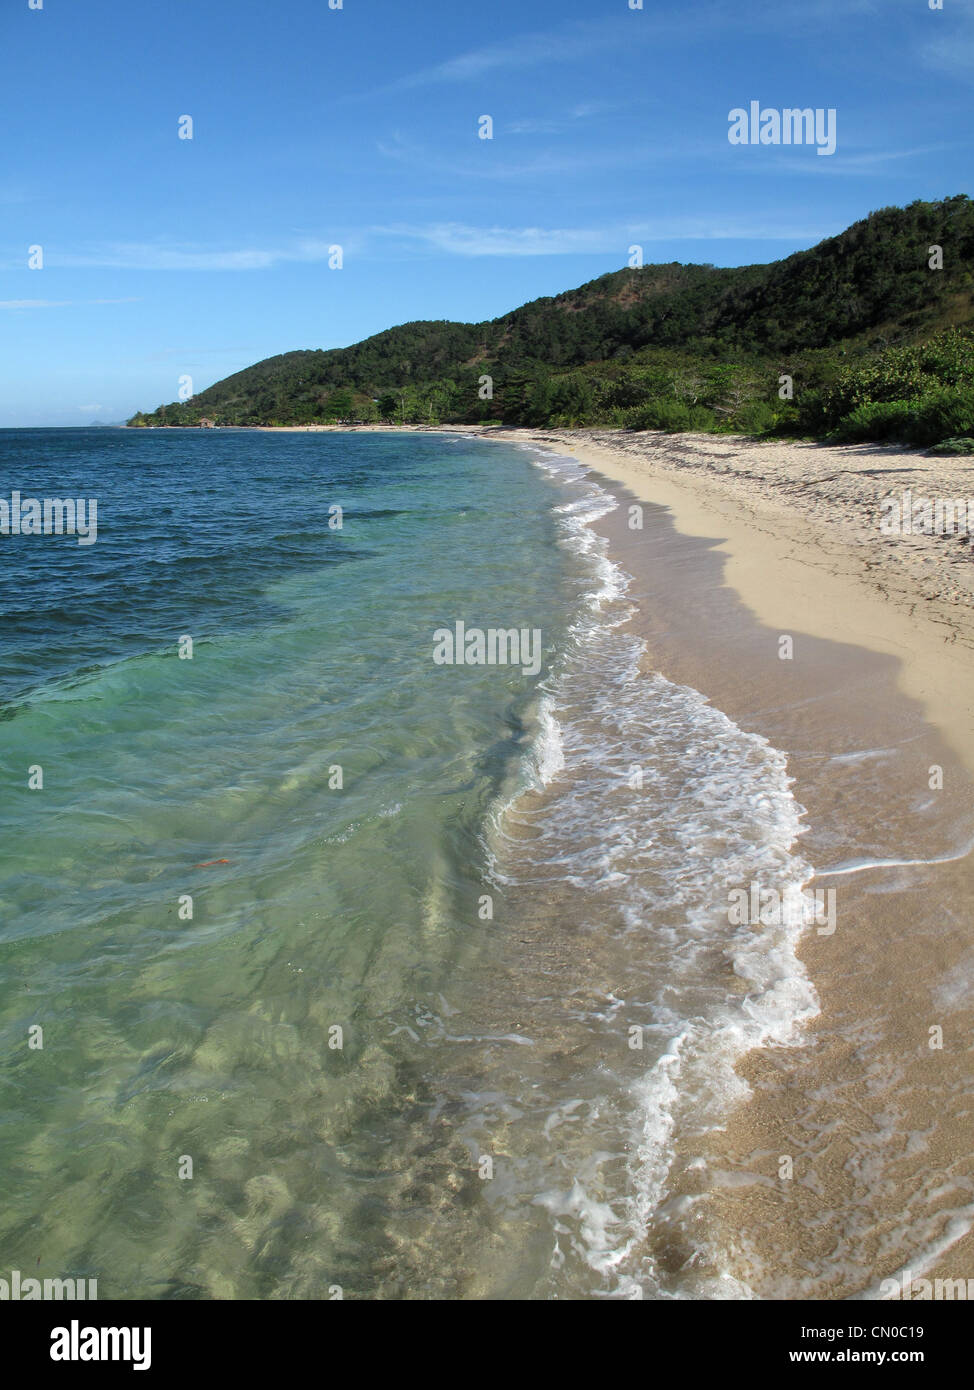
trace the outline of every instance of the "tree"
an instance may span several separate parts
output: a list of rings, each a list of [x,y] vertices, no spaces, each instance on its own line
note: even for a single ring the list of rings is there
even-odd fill
[[[341,388],[332,392],[328,397],[324,412],[326,419],[344,421],[350,418],[354,410],[354,399],[352,391],[347,388]]]

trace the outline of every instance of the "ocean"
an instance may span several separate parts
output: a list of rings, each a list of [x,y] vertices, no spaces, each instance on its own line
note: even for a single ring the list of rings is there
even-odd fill
[[[810,913],[801,819],[784,755],[687,688],[663,679],[630,627],[629,581],[592,525],[619,505],[577,462],[547,450],[450,434],[85,430],[0,432],[0,496],[97,498],[96,543],[65,535],[0,535],[0,924],[0,1029],[6,1101],[0,1121],[0,1262],[38,1275],[97,1279],[100,1298],[747,1298],[727,1233],[709,1218],[706,1196],[670,1200],[669,1173],[747,1092],[734,1064],[755,1046],[795,1044],[818,1001],[794,949]],[[537,660],[443,662],[435,651],[460,623],[469,632],[515,632]],[[766,923],[731,919],[729,891],[759,882],[782,906]]]

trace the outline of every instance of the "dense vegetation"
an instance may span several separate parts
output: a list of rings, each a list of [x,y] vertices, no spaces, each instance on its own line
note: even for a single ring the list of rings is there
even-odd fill
[[[297,351],[273,357],[225,379],[188,400],[132,417],[131,425],[235,425],[389,421],[397,423],[487,422],[542,426],[606,425],[640,429],[787,432],[851,439],[886,439],[928,444],[974,434],[974,203],[965,196],[881,210],[813,248],[772,264],[729,269],[677,263],[616,271],[556,297],[540,299],[487,323],[414,322],[384,332],[346,349]]]

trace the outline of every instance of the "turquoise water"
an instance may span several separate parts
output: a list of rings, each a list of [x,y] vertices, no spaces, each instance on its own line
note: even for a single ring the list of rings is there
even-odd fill
[[[37,1260],[101,1272],[105,1293],[149,1295],[193,1285],[193,1273],[172,1267],[180,1227],[204,1227],[211,1204],[247,1205],[248,1183],[275,1183],[246,1157],[270,1143],[277,1159],[306,1168],[326,1188],[345,1172],[333,1149],[396,1090],[397,1033],[438,989],[477,923],[483,856],[478,836],[485,810],[518,768],[528,742],[533,679],[514,667],[435,666],[433,631],[456,623],[539,628],[554,647],[574,590],[568,557],[553,544],[552,487],[520,452],[445,439],[24,431],[3,436],[3,492],[99,498],[99,540],[88,548],[65,536],[3,538],[1,906],[5,943],[0,1039],[11,1064],[0,1146],[5,1192],[0,1248],[28,1269]],[[275,1278],[228,1268],[214,1274],[206,1292],[268,1292]],[[194,1157],[194,1179],[176,1178],[182,1154]],[[43,1051],[24,1045],[35,1024],[43,1027]],[[43,789],[28,789],[28,768],[43,768]],[[179,659],[179,638],[193,636],[193,659]],[[344,508],[342,529],[328,529],[333,505]]]
[[[3,658],[0,674],[0,1030],[6,1102],[0,1122],[0,1269],[97,1279],[101,1298],[675,1297],[725,1290],[720,1237],[697,1224],[679,1238],[656,1215],[681,1138],[714,1125],[741,1091],[732,1064],[762,1041],[788,1042],[815,1002],[794,955],[795,927],[727,936],[726,884],[760,877],[794,896],[806,870],[792,850],[799,826],[782,756],[685,689],[641,674],[642,643],[626,631],[627,583],[589,524],[615,503],[570,460],[456,435],[12,431],[0,435],[0,495],[98,497],[98,542],[83,548],[70,536],[0,536]],[[539,631],[541,668],[434,663],[434,632],[455,626]]]

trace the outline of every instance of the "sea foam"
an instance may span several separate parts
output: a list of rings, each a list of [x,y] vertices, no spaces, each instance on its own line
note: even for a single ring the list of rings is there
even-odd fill
[[[535,891],[562,881],[574,887],[573,913],[604,919],[622,947],[618,984],[630,996],[614,1002],[612,1028],[640,1028],[645,1066],[635,1079],[607,1075],[602,1085],[624,1088],[623,1102],[572,1110],[573,1122],[591,1125],[592,1146],[609,1142],[604,1115],[616,1115],[616,1146],[625,1153],[624,1179],[606,1180],[607,1163],[583,1163],[567,1188],[556,1184],[534,1197],[552,1218],[559,1269],[570,1246],[600,1278],[591,1291],[623,1298],[662,1296],[748,1297],[748,1289],[711,1253],[709,1274],[672,1277],[653,1258],[653,1235],[669,1197],[665,1221],[692,1227],[698,1198],[671,1199],[671,1179],[677,1154],[686,1158],[689,1136],[719,1125],[748,1091],[734,1067],[749,1050],[765,1045],[792,1046],[819,1009],[815,991],[795,951],[814,905],[804,888],[814,871],[796,851],[803,812],[793,796],[785,755],[759,735],[745,732],[697,691],[646,671],[646,644],[625,627],[633,612],[628,575],[608,557],[606,542],[592,526],[618,504],[571,459],[540,452],[534,461],[570,493],[556,510],[562,543],[576,553],[588,578],[563,650],[543,683],[530,782],[539,800],[508,799],[494,823],[492,873],[501,885]],[[729,886],[756,881],[778,893],[783,909],[775,925],[730,926],[727,909]]]

